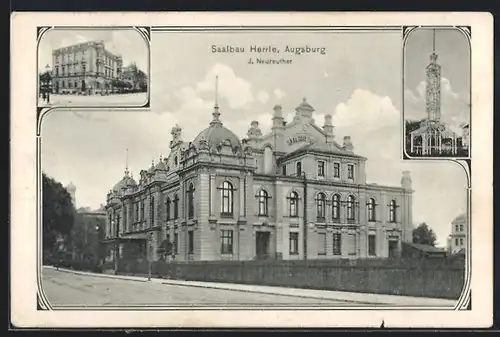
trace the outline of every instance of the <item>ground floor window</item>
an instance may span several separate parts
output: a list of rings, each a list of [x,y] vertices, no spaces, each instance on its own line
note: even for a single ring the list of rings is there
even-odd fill
[[[233,231],[231,230],[222,230],[221,233],[221,254],[233,254]]]
[[[341,255],[341,234],[339,233],[334,233],[333,236],[333,255]]]
[[[376,256],[376,236],[374,235],[369,235],[368,238],[368,255],[371,256]]]
[[[299,241],[297,232],[290,232],[289,243],[289,253],[292,255],[297,255],[298,253],[298,243]]]
[[[194,233],[191,229],[189,232],[188,230],[188,254],[193,254],[194,250]]]

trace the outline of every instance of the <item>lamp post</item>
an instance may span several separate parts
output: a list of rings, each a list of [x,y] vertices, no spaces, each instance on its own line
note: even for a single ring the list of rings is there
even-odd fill
[[[86,94],[86,62],[87,61],[83,60],[81,62],[82,67],[83,79],[81,83],[81,89],[83,94]]]
[[[152,265],[152,244],[152,239],[153,233],[149,233],[148,240],[148,281],[151,281]]]
[[[45,89],[46,99],[47,103],[50,103],[50,99],[51,83],[52,78],[51,73],[51,69],[48,63],[45,67],[46,72],[45,73]]]

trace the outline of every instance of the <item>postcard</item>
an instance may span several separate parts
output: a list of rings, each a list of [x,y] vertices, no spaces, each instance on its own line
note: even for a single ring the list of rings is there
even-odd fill
[[[11,317],[13,328],[163,328],[424,327],[428,328],[489,327],[493,320],[493,195],[492,191],[493,119],[493,17],[487,13],[117,13],[25,13],[12,14],[11,207]]]

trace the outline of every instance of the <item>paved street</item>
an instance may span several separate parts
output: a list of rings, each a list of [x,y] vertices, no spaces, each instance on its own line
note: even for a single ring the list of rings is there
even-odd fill
[[[260,305],[269,306],[352,306],[381,306],[396,305],[453,307],[456,302],[451,300],[420,298],[402,296],[356,293],[263,286],[205,282],[153,279],[149,282],[143,277],[105,275],[63,270],[57,270],[52,267],[44,267],[42,277],[44,293],[52,306],[101,306],[134,305],[201,306],[234,306],[247,305],[256,306]]]
[[[43,272],[43,288],[48,300],[53,306],[62,305],[102,306],[111,305],[191,305],[195,306],[252,305],[281,305],[297,304],[306,305],[321,305],[344,304],[344,301],[340,301],[268,294],[264,294],[227,290],[164,284],[153,282],[145,282],[75,274],[68,272],[45,268]]]
[[[147,102],[147,93],[132,93],[130,94],[117,94],[104,96],[98,95],[85,96],[79,95],[58,95],[54,94],[50,95],[50,103],[48,104],[39,96],[39,106],[49,106],[66,105],[91,106],[100,105],[113,106],[136,105],[141,105]]]

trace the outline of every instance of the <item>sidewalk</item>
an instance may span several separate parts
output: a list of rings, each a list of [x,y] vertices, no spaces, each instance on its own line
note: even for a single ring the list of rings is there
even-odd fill
[[[407,306],[430,307],[454,307],[457,301],[455,300],[442,299],[418,297],[391,295],[360,293],[324,290],[317,290],[271,286],[253,285],[210,282],[186,281],[152,278],[149,282],[146,277],[102,274],[92,273],[59,268],[59,271],[96,277],[100,277],[161,284],[177,286],[196,287],[211,289],[216,289],[278,295],[307,298],[324,299],[342,301],[367,305],[368,304],[383,306]],[[51,266],[44,266],[44,268],[58,269]]]

